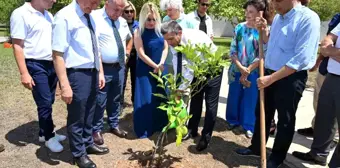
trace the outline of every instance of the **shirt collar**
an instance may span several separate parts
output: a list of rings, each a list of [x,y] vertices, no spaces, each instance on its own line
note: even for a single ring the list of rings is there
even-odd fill
[[[101,8],[103,9],[99,9],[102,10],[102,15],[104,18],[105,20],[106,18],[110,19],[106,12],[105,7]]]
[[[42,14],[42,13],[35,9],[31,6],[30,2],[25,2],[24,6],[32,13],[37,13]],[[45,16],[47,11],[45,10],[44,10],[44,14]]]
[[[296,6],[288,12],[286,14],[282,15],[280,15],[280,18],[283,19],[289,19],[293,17],[296,12],[297,11],[302,7],[304,7],[300,4],[299,4]]]
[[[180,14],[180,15],[178,19],[177,18],[176,22],[180,22],[185,18],[185,14],[181,13]]]
[[[194,12],[195,17],[199,19],[200,19],[200,18],[196,9]],[[206,12],[205,16],[205,20],[208,20],[209,18],[209,17]]]
[[[73,0],[72,3],[73,3],[73,7],[74,7],[78,16],[80,17],[84,16],[85,13],[83,12],[79,5],[76,1],[77,0]]]
[[[138,21],[134,20],[133,23],[133,27],[138,27],[139,26]]]
[[[108,19],[111,23],[111,20],[109,16],[108,16],[106,11],[104,6],[102,9],[99,10],[102,10],[102,17],[103,15],[104,19]],[[120,20],[118,20],[122,17],[119,17],[118,19],[113,22],[117,24],[118,23],[119,23]]]

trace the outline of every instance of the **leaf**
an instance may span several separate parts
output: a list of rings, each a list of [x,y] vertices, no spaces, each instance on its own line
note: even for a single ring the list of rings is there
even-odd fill
[[[166,105],[162,105],[164,106],[158,106],[157,108],[164,111],[168,111],[168,107],[167,109]]]
[[[160,98],[167,99],[167,97],[162,94],[158,93],[153,93],[153,95]]]
[[[178,146],[182,143],[182,139],[183,135],[181,131],[181,129],[182,128],[178,127],[176,129],[176,146]]]
[[[163,84],[163,81],[161,77],[159,76],[158,76],[152,72],[149,72],[149,74],[150,74],[156,79],[157,79],[158,82],[162,84]]]
[[[157,84],[157,88],[158,87],[165,89],[164,85],[160,84]]]

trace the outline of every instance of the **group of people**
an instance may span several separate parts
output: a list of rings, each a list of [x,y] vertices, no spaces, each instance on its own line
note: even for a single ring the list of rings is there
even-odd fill
[[[74,0],[53,17],[47,10],[53,6],[56,0],[32,0],[13,11],[10,22],[11,36],[14,52],[24,87],[31,90],[37,106],[39,125],[39,141],[53,152],[63,152],[63,146],[59,143],[67,137],[55,133],[52,117],[52,106],[54,102],[56,87],[60,87],[62,100],[67,104],[67,130],[70,147],[76,166],[84,168],[92,168],[97,166],[87,155],[103,155],[109,153],[109,148],[101,146],[105,143],[102,134],[104,122],[104,111],[107,111],[107,122],[110,128],[110,132],[123,138],[129,134],[119,127],[119,116],[124,104],[124,93],[127,75],[130,70],[132,92],[134,133],[139,138],[146,138],[161,130],[168,122],[166,113],[157,108],[164,100],[153,95],[154,93],[167,94],[165,90],[157,86],[158,82],[149,72],[179,75],[188,80],[178,86],[178,91],[183,93],[183,100],[193,95],[184,95],[190,87],[190,83],[197,80],[192,69],[187,65],[192,63],[182,53],[175,50],[176,46],[191,44],[210,44],[213,53],[218,49],[213,42],[212,18],[206,13],[211,4],[211,0],[197,0],[197,10],[185,15],[181,0],[160,0],[160,7],[153,3],[148,2],[142,6],[137,22],[137,10],[129,0],[106,0],[104,7],[97,10],[101,0]],[[325,166],[332,140],[337,129],[336,118],[340,120],[339,100],[336,95],[340,90],[335,86],[340,79],[339,46],[340,24],[321,42],[321,55],[316,59],[320,37],[320,20],[317,14],[307,7],[309,0],[272,0],[269,4],[268,0],[249,0],[244,5],[246,20],[235,27],[235,35],[231,44],[230,56],[232,63],[228,70],[229,84],[229,92],[226,113],[228,129],[242,128],[248,138],[252,138],[251,145],[245,149],[237,149],[235,152],[243,156],[260,155],[260,111],[258,89],[265,89],[266,130],[267,141],[276,110],[278,114],[277,134],[272,152],[268,160],[267,167],[279,167],[285,159],[295,131],[295,114],[307,80],[307,70],[317,68],[322,60],[329,62],[323,68],[328,70],[324,83],[319,94],[317,111],[328,110],[316,113],[314,131],[314,142],[310,153],[295,152],[293,156]],[[205,86],[186,103],[192,116],[188,123],[188,133],[183,140],[199,136],[198,129],[204,98],[206,105],[205,120],[200,140],[196,147],[199,152],[206,149],[211,139],[217,115],[218,100],[222,79],[222,73],[215,77],[206,76]],[[265,58],[265,77],[259,77],[259,39],[263,39]],[[340,149],[338,145],[329,167],[340,167]],[[166,11],[166,16],[161,20],[159,9]]]

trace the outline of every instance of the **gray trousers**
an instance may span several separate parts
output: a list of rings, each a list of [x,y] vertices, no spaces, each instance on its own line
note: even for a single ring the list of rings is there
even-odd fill
[[[340,76],[331,74],[327,74],[326,78],[321,88],[319,95],[316,117],[315,118],[314,135],[314,139],[311,148],[311,154],[315,156],[328,157],[330,150],[330,145],[333,140],[334,135],[335,137],[336,130],[340,128],[340,123],[339,121],[337,127],[335,124],[337,120],[340,121],[340,86],[339,88],[340,82]],[[329,165],[330,168],[340,168],[340,144],[339,142]]]

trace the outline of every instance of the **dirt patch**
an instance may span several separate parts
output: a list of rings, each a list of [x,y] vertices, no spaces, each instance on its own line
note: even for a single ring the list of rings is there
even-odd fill
[[[318,73],[318,71],[313,71],[315,72],[308,72],[308,79],[306,84],[307,86],[307,88],[314,88],[315,84],[315,80]]]
[[[60,153],[51,153],[44,145],[38,141],[38,125],[36,107],[30,91],[21,86],[19,76],[14,58],[9,50],[7,55],[1,55],[0,60],[0,133],[0,143],[5,144],[5,151],[0,154],[0,168],[47,168],[51,167],[56,168],[72,168],[72,157],[70,152],[68,139],[62,142],[64,147],[64,151]],[[189,168],[214,168],[237,167],[258,167],[260,158],[245,157],[241,157],[235,154],[233,150],[249,145],[249,140],[243,135],[235,135],[233,132],[226,130],[226,125],[223,119],[218,118],[210,145],[206,150],[198,153],[195,149],[195,144],[199,141],[199,137],[185,141],[177,148],[175,144],[175,131],[169,131],[168,140],[165,147],[166,151],[166,158],[161,162],[160,167]],[[106,146],[110,149],[110,153],[103,156],[95,156],[91,155],[90,158],[96,163],[99,168],[107,167],[128,168],[134,168],[145,167],[145,159],[140,157],[140,153],[153,149],[154,144],[157,134],[149,138],[143,139],[137,139],[133,132],[133,123],[132,106],[127,106],[121,116],[120,126],[129,132],[127,139],[122,139],[112,134],[108,133],[108,127],[105,125],[104,137]],[[53,109],[53,119],[56,126],[55,130],[60,134],[67,135],[66,126],[66,121],[67,113],[65,104],[57,97]],[[129,80],[126,88],[125,101],[127,104],[131,104],[130,98],[131,94]],[[203,115],[200,126],[200,131],[205,117]]]

